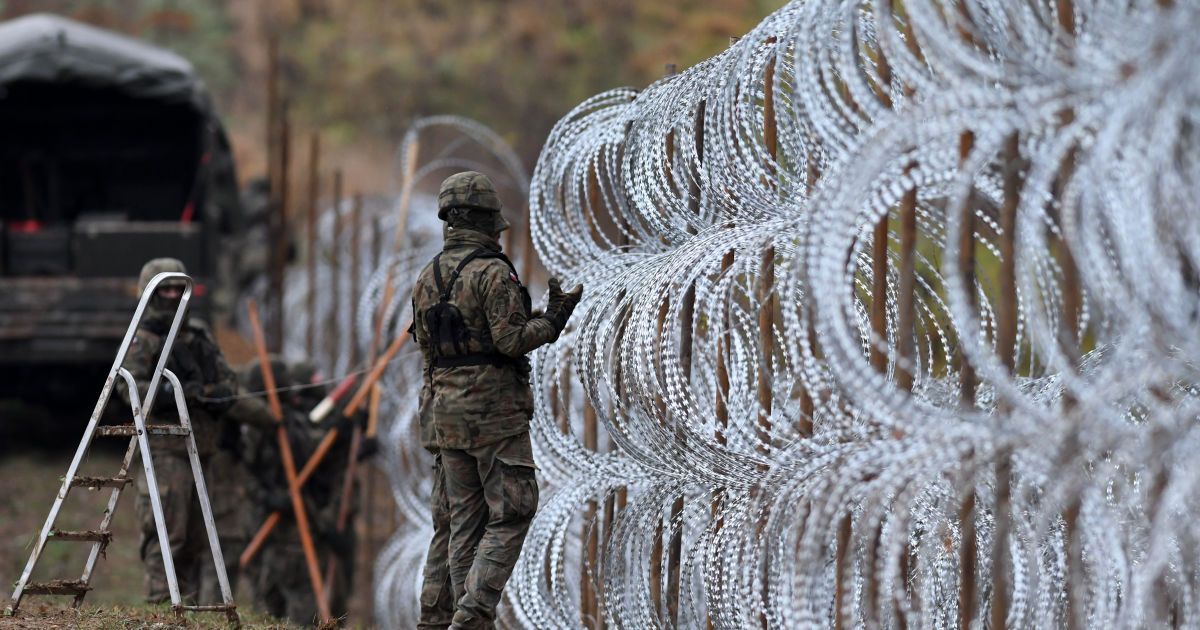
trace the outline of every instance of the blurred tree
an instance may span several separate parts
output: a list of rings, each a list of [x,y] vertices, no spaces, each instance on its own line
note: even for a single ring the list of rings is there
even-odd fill
[[[626,85],[641,87],[661,77],[667,62],[685,68],[726,48],[729,36],[742,35],[785,0],[681,0],[672,3],[631,0],[465,0],[258,0],[0,0],[0,14],[7,18],[38,11],[53,12],[146,39],[172,49],[191,60],[206,79],[233,132],[239,158],[250,157],[244,176],[260,171],[265,69],[265,36],[270,28],[279,33],[283,54],[282,77],[294,108],[296,129],[320,128],[327,137],[327,148],[342,153],[372,149],[378,154],[391,148],[414,117],[433,114],[462,114],[486,123],[513,142],[527,162],[532,164],[551,125],[571,108],[595,92]]]

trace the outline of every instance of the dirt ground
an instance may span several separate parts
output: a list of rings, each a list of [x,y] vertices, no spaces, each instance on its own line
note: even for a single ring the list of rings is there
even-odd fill
[[[178,627],[169,610],[142,605],[142,567],[138,553],[139,534],[135,510],[136,489],[132,485],[122,494],[111,528],[114,537],[93,573],[92,586],[82,612],[69,609],[69,596],[29,596],[21,602],[25,613],[14,619],[0,616],[0,628],[157,628]],[[0,610],[7,606],[12,587],[19,578],[72,457],[74,447],[65,445],[48,450],[30,449],[0,451],[0,585]],[[57,541],[48,543],[32,579],[36,581],[79,578],[91,543]],[[99,524],[110,490],[97,491],[75,488],[65,503],[55,526],[65,530],[95,529]],[[359,571],[356,580],[357,596],[351,600],[349,627],[370,627],[370,559],[375,554],[369,546],[360,544]],[[113,476],[119,470],[124,440],[113,440],[110,448],[93,447],[80,471],[81,476]],[[375,484],[376,545],[381,545],[391,523],[385,495],[378,478]],[[222,627],[218,615],[206,614],[186,627]],[[249,597],[244,589],[235,597],[241,609],[249,615]],[[359,517],[359,541],[365,541],[363,518]],[[284,628],[264,621],[255,628]]]
[[[103,606],[86,604],[77,611],[64,604],[46,604],[38,603],[21,612],[14,618],[0,617],[0,630],[18,629],[29,630],[158,630],[170,628],[183,628],[205,630],[228,629],[233,627],[219,614],[191,615],[182,621],[176,618],[167,606]],[[243,630],[294,630],[296,626],[277,622],[254,613],[243,612],[240,616]]]

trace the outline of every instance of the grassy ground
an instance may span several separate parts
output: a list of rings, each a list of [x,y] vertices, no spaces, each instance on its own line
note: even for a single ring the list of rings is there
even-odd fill
[[[143,605],[142,566],[138,552],[140,534],[135,512],[136,488],[131,485],[121,496],[111,528],[114,537],[94,571],[89,594],[81,611],[70,609],[68,596],[31,596],[23,599],[21,615],[16,619],[0,616],[0,629],[17,628],[114,628],[127,629],[180,627],[169,608]],[[0,612],[7,606],[12,587],[19,578],[73,455],[73,447],[64,446],[47,450],[28,448],[0,451]],[[47,544],[32,580],[78,579],[90,549],[90,543],[54,541]],[[65,503],[55,526],[64,530],[97,529],[111,491],[75,488]],[[369,618],[371,550],[360,547],[360,570],[347,626],[364,628]],[[112,477],[119,469],[125,440],[110,440],[118,449],[92,448],[79,475]],[[249,597],[243,588],[236,598],[244,618],[258,619],[253,628],[285,628],[289,626],[267,623],[261,615],[253,616],[248,605]],[[223,628],[221,615],[210,613],[189,615],[188,628]],[[386,514],[386,498],[382,491],[376,493],[377,514]],[[378,530],[376,545],[380,544],[385,533]]]
[[[2,600],[6,600],[11,586],[19,578],[72,457],[70,450],[8,452],[0,458],[0,516],[0,565],[0,584],[4,584]],[[94,572],[92,582],[94,589],[88,595],[87,602],[95,604],[140,604],[142,588],[142,566],[138,555],[139,533],[134,507],[137,492],[131,485],[122,495],[112,524],[113,540]],[[59,578],[70,580],[79,579],[90,548],[90,542],[48,542],[33,578],[36,582]],[[77,488],[72,490],[60,513],[57,528],[67,530],[95,529],[99,526],[109,495],[109,490],[95,491]],[[81,475],[112,477],[119,470],[122,453],[93,449],[82,467]],[[63,597],[35,596],[26,601],[67,599]]]
[[[176,618],[168,605],[107,606],[86,604],[78,611],[65,604],[34,604],[14,617],[0,617],[0,629],[18,628],[33,630],[65,629],[94,630],[152,630],[169,628],[224,629],[232,627],[222,615],[214,613],[190,614],[182,621]],[[241,612],[242,628],[250,630],[289,630],[297,627],[252,613]]]

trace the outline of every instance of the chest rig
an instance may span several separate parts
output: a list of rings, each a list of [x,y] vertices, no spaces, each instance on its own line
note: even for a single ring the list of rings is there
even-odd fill
[[[439,296],[439,302],[428,309],[424,314],[425,326],[430,337],[434,359],[429,369],[484,365],[492,365],[496,367],[521,365],[524,359],[510,357],[492,349],[480,352],[469,352],[469,343],[472,337],[486,347],[491,345],[480,335],[474,334],[466,324],[461,311],[449,298],[454,287],[463,270],[472,262],[479,259],[500,259],[507,265],[515,279],[518,275],[513,264],[503,253],[484,249],[476,249],[466,256],[455,268],[447,281],[443,277],[440,262],[441,252],[435,257],[432,264],[434,279]],[[527,316],[531,313],[531,299],[526,288],[520,284],[524,309]]]

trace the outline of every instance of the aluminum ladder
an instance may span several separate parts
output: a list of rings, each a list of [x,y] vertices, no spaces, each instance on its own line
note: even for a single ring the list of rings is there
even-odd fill
[[[222,612],[236,628],[241,625],[230,587],[181,384],[176,375],[165,367],[192,293],[193,281],[183,273],[160,273],[152,278],[143,292],[73,459],[6,610],[7,616],[15,615],[25,595],[73,595],[73,606],[79,607],[90,588],[90,580],[97,561],[111,541],[110,525],[122,491],[134,479],[128,474],[135,454],[140,451],[173,609],[179,618],[187,611]],[[185,605],[181,598],[162,509],[149,441],[151,435],[174,436],[185,441],[223,602],[217,605]],[[148,303],[160,284],[167,280],[184,280],[185,287],[160,354],[143,402],[133,376],[122,366]],[[79,580],[53,580],[41,583],[29,582],[42,552],[49,540],[92,543],[92,547]],[[71,488],[112,489],[100,526],[97,530],[67,531],[54,528],[59,512]],[[130,441],[118,474],[113,478],[77,476],[77,472],[93,440],[99,437],[129,437]],[[99,422],[111,397],[117,378],[123,378],[129,390],[133,424],[100,426]],[[154,424],[146,422],[164,376],[172,386],[180,424]]]

